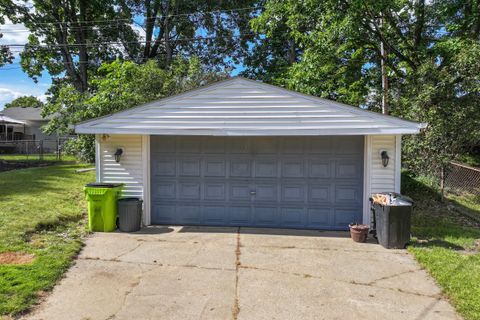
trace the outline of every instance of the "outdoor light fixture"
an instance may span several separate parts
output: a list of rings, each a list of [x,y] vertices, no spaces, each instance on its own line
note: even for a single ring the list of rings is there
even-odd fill
[[[388,152],[384,150],[384,151],[381,152],[381,156],[382,162],[383,167],[387,167],[389,162],[389,157],[387,153]]]
[[[119,148],[118,148],[115,153],[114,155],[115,159],[115,160],[118,164],[120,161],[120,159],[123,153],[123,149]]]

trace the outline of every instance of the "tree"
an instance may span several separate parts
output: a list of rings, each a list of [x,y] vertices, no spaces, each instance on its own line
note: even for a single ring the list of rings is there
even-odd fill
[[[23,96],[13,100],[12,102],[8,103],[6,103],[4,107],[6,108],[17,107],[28,108],[26,107],[38,108],[42,108],[45,104],[37,98],[33,96]]]
[[[43,115],[54,117],[45,128],[46,132],[63,134],[72,133],[69,125],[123,110],[203,85],[226,77],[226,74],[208,72],[201,65],[198,58],[193,57],[189,60],[176,57],[168,68],[161,68],[154,60],[140,65],[130,61],[116,60],[110,63],[105,63],[99,68],[98,72],[91,80],[91,91],[82,93],[77,90],[72,84],[65,83],[58,87],[58,91],[47,105],[43,108]],[[81,135],[67,146],[68,151],[76,154],[82,159],[88,161],[94,161],[93,135]]]
[[[0,2],[0,16],[8,17],[13,23],[22,23],[31,31],[27,46],[21,48],[21,64],[26,73],[35,79],[45,70],[62,82],[68,81],[80,92],[86,92],[89,88],[89,79],[103,62],[109,62],[117,58],[143,63],[151,59],[159,61],[163,67],[168,67],[176,56],[198,56],[202,63],[216,70],[220,70],[236,62],[241,51],[249,49],[244,34],[249,32],[248,20],[255,13],[250,7],[257,2],[253,0],[205,1],[139,0],[120,1],[116,0],[40,0],[24,1],[6,0]],[[0,65],[11,60],[9,47],[0,47]],[[145,35],[135,31],[142,28]],[[135,21],[143,16],[143,22]]]
[[[255,39],[257,43],[246,60],[247,66],[244,75],[261,79],[307,93],[332,99],[377,111],[381,109],[382,92],[380,67],[381,61],[385,63],[390,84],[389,98],[392,114],[408,119],[430,123],[428,128],[418,136],[405,139],[406,164],[418,172],[431,173],[459,155],[463,149],[479,142],[478,118],[480,114],[478,99],[478,79],[475,75],[480,74],[480,65],[475,61],[480,37],[480,19],[478,1],[474,0],[445,1],[371,0],[306,0],[266,1],[264,11],[251,22],[252,29],[258,33]],[[386,48],[387,56],[381,56],[381,45]]]

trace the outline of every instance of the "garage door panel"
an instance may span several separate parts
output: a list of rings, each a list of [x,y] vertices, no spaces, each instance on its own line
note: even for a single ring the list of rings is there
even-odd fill
[[[200,177],[200,170],[201,166],[200,164],[200,160],[188,159],[180,159],[178,162],[179,171],[178,175],[181,177]]]
[[[281,153],[286,155],[297,154],[303,154],[304,152],[304,145],[305,141],[306,140],[301,137],[285,137],[281,139]]]
[[[358,189],[355,185],[336,185],[335,190],[335,202],[336,202],[340,204],[360,204],[362,200],[361,195]]]
[[[342,179],[356,179],[360,178],[362,172],[362,168],[359,163],[353,160],[349,159],[350,160],[337,160],[336,163],[335,178]]]
[[[176,142],[177,140],[176,147],[176,152],[182,154],[188,153],[195,154],[199,154],[201,150],[202,143],[201,138],[195,137],[177,137]]]
[[[283,184],[282,185],[281,200],[283,201],[287,201],[304,202],[305,200],[305,187],[307,187],[303,184],[291,184],[285,183]]]
[[[166,177],[175,177],[176,175],[176,160],[174,159],[165,159],[159,158],[152,166],[152,174],[153,176]]]
[[[204,161],[204,176],[207,177],[225,177],[226,173],[226,169],[227,161],[223,159],[207,159],[205,160]]]
[[[203,148],[203,153],[208,154],[224,154],[226,151],[226,139],[223,137],[207,137],[204,139]]]
[[[255,194],[251,196],[253,196],[253,200],[258,201],[277,201],[277,188],[278,186],[276,182],[270,182],[272,183],[265,182],[263,183],[257,183],[254,187],[253,185],[252,190],[254,190]]]
[[[309,196],[308,201],[312,203],[328,203],[332,202],[332,186],[329,184],[314,184],[308,186],[309,188]]]
[[[332,169],[333,165],[331,160],[327,159],[320,159],[316,160],[309,160],[308,163],[308,169],[309,177],[320,178],[328,178],[332,177]]]
[[[281,226],[294,226],[301,227],[305,225],[305,211],[303,207],[299,207],[297,208],[281,208],[282,220]]]
[[[179,182],[178,187],[178,196],[179,200],[200,200],[201,185],[200,182]]]
[[[152,199],[157,200],[169,200],[176,199],[176,181],[171,181],[163,180],[152,186]]]
[[[332,223],[331,218],[333,209],[329,208],[310,208],[308,209],[307,210],[307,220],[306,225],[316,228],[328,228],[330,227]]]
[[[151,217],[152,223],[166,224],[168,223],[173,224],[178,223],[175,221],[176,215],[176,206],[175,204],[167,205],[162,204],[153,202],[151,212],[152,210]]]
[[[251,207],[249,206],[234,205],[230,205],[228,209],[228,211],[229,221],[231,225],[252,225],[251,212]]]
[[[249,159],[233,159],[231,160],[230,161],[230,176],[233,177],[251,177],[251,160]]]
[[[229,188],[230,192],[229,193],[230,197],[229,199],[233,201],[250,201],[251,199],[251,187],[249,183],[247,182],[239,182],[231,181],[229,184]]]
[[[226,208],[223,206],[216,206],[206,205],[208,206],[203,206],[202,211],[202,221],[203,221],[209,224],[216,225],[224,225],[228,223],[227,219]]]
[[[298,160],[290,159],[288,160],[283,160],[282,163],[282,177],[295,178],[300,178],[304,177],[304,168],[305,164],[303,160]]]
[[[274,159],[263,159],[255,160],[254,164],[255,166],[255,175],[253,176],[260,178],[276,178],[278,175],[278,165],[277,160],[273,158]]]
[[[276,154],[278,150],[278,138],[274,137],[259,137],[252,139],[253,151],[256,154]]]
[[[205,192],[204,197],[205,200],[216,200],[225,201],[227,200],[226,195],[226,191],[227,187],[225,182],[220,181],[218,182],[205,182],[205,186],[204,188]]]
[[[176,223],[181,224],[200,224],[201,220],[200,218],[201,212],[201,206],[197,205],[177,205],[175,215],[176,213]]]
[[[169,151],[152,150],[151,168],[152,224],[180,224],[246,226],[326,229],[345,229],[351,221],[361,221],[363,197],[363,137],[294,137],[290,138],[272,137],[168,137],[151,136],[151,148],[164,148]]]
[[[279,224],[280,219],[280,215],[277,214],[277,207],[261,206],[256,206],[253,208],[254,216],[254,224],[260,226],[278,226]]]
[[[348,224],[358,222],[358,223],[362,222],[358,220],[358,209],[356,208],[338,208],[334,210],[334,223],[333,221],[334,226],[339,227],[344,227]]]

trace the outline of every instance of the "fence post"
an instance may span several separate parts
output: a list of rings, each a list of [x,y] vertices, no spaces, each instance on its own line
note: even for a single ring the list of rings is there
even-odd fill
[[[442,203],[444,201],[445,181],[445,166],[443,163],[441,167],[440,178],[440,185],[441,195],[441,199]]]
[[[39,160],[43,160],[43,140],[40,140],[39,143]]]

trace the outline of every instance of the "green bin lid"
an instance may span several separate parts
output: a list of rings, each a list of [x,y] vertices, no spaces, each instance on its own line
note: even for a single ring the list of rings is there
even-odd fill
[[[113,188],[123,186],[123,184],[107,183],[101,183],[93,182],[95,183],[90,183],[85,186],[85,187],[102,188]]]

